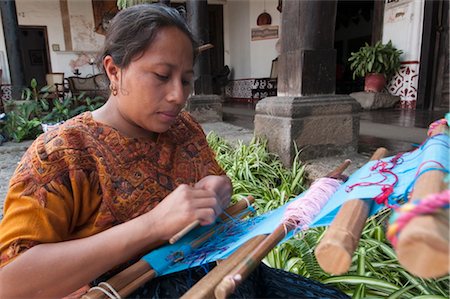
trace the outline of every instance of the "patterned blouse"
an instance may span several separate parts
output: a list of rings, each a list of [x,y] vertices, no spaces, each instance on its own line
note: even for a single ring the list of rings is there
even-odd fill
[[[54,130],[39,136],[24,155],[11,180],[4,207],[4,217],[0,225],[0,267],[6,264],[32,246],[42,243],[51,243],[87,237],[95,234],[145,213],[153,208],[180,184],[192,185],[207,175],[223,175],[224,172],[217,163],[200,126],[187,112],[182,112],[173,126],[166,132],[159,135],[155,142],[146,138],[127,138],[112,127],[96,122],[89,111],[64,123]]]

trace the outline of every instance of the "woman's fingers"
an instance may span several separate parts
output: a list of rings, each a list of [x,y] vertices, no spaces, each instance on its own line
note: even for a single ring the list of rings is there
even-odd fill
[[[196,210],[196,217],[202,226],[207,225],[213,224],[218,214],[216,212],[213,208],[201,208]]]
[[[189,206],[190,211],[195,215],[196,220],[199,220],[201,225],[207,225],[213,223],[218,215],[222,213],[222,209],[215,193],[211,191],[207,190],[199,189],[193,189],[191,194],[187,198]]]
[[[162,222],[171,219],[173,219],[175,225],[183,224],[198,220],[202,226],[213,223],[218,215],[222,212],[220,204],[214,191],[196,188],[186,185],[180,185],[160,203],[157,207],[161,212],[160,214]]]

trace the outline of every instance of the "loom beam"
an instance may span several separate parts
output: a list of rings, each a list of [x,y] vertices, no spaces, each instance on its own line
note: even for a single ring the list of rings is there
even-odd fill
[[[316,248],[315,253],[316,258],[320,266],[325,272],[336,275],[342,274],[347,272],[351,264],[352,256],[359,242],[362,230],[368,217],[372,202],[359,199],[354,199],[343,204],[335,218],[327,230],[324,236],[319,244]],[[387,155],[387,149],[383,148],[378,148],[371,157],[371,161],[380,159]]]
[[[445,275],[450,272],[449,247],[449,219],[448,208],[432,214],[416,216],[407,224],[399,234],[396,248],[395,248],[400,264],[405,267],[408,271],[422,278],[436,278]],[[431,194],[436,194],[450,187],[444,183],[444,172],[439,170],[432,170],[422,174],[418,179],[411,194],[411,201],[415,201],[420,200]],[[448,125],[442,124],[433,129],[430,135],[433,136],[441,133],[448,132]]]

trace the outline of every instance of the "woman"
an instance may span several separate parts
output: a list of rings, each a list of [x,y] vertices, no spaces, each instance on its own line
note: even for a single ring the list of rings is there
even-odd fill
[[[112,22],[106,37],[102,57],[102,64],[110,82],[111,95],[105,105],[92,113],[85,113],[68,121],[55,130],[40,136],[25,154],[12,179],[5,204],[4,218],[0,225],[0,298],[63,297],[88,284],[107,271],[132,259],[149,250],[151,244],[167,240],[191,222],[199,220],[202,225],[211,224],[224,207],[228,205],[232,189],[230,181],[216,162],[200,126],[185,112],[181,112],[189,95],[192,81],[196,45],[186,23],[176,10],[157,5],[140,5],[119,12]],[[167,289],[163,288],[165,277],[143,288],[147,296],[167,296]]]

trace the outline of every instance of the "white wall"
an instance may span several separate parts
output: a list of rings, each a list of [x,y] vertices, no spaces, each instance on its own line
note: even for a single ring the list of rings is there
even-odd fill
[[[6,46],[4,36],[3,26],[0,26],[0,67],[2,70],[2,84],[9,84],[11,83],[9,67],[8,58],[7,60]],[[3,22],[1,18],[1,13],[0,16],[0,21]]]
[[[403,51],[401,58],[402,64],[401,68],[388,84],[388,89],[390,93],[401,97],[401,107],[407,109],[415,109],[416,104],[420,65],[420,55],[422,39],[424,13],[424,1],[418,0],[399,0],[398,2],[386,3],[384,15],[383,42],[385,43],[391,40],[394,46]]]
[[[272,60],[278,56],[275,46],[278,39],[270,39],[266,40],[250,41],[250,46],[251,76],[249,77],[256,78],[269,77],[270,75]],[[278,4],[278,0],[254,0],[250,2],[250,12],[249,19],[251,28],[257,27],[257,19],[260,14],[264,12],[264,6],[266,12],[270,14],[272,19],[272,25],[279,25],[279,37],[281,32],[281,13],[276,8]],[[247,37],[251,40],[251,36]]]
[[[420,55],[420,51],[422,39],[423,21],[424,1],[418,0],[400,0],[399,2],[387,3],[385,7],[383,34],[383,42],[385,43],[391,40],[395,46],[403,51],[402,60],[406,61],[415,60],[419,61]]]
[[[248,18],[249,10],[249,2],[238,0],[229,0],[224,7],[224,22],[229,31],[227,37],[229,43],[224,45],[225,57],[228,61],[227,63],[232,71],[232,79],[248,78],[251,77],[250,52],[250,27]]]
[[[104,36],[94,32],[95,28],[94,19],[91,0],[68,0],[68,9],[70,18],[70,22],[72,46],[72,51],[61,51],[56,53],[60,70],[66,74],[66,76],[73,76],[74,69],[78,69],[82,76],[87,76],[98,72],[98,70],[88,63],[96,59],[97,52],[101,47],[104,40]]]
[[[59,0],[16,0],[16,7],[19,25],[40,26],[46,26],[47,30],[50,56],[52,72],[64,72],[66,77],[73,76],[74,68],[78,68],[82,76],[86,76],[99,71],[88,63],[96,57],[96,53],[103,43],[104,37],[94,32],[95,27],[91,0],[68,0],[68,6],[70,21],[70,25],[73,49],[65,49],[61,10]],[[1,27],[0,32],[0,65],[3,64],[7,65],[6,49],[3,31]],[[5,83],[10,83],[9,72],[4,72],[3,78]],[[52,44],[59,45],[61,51],[53,51]],[[4,62],[1,60],[4,55]]]
[[[275,8],[278,4],[278,0],[266,0],[264,5],[264,0],[252,0],[248,1],[238,0],[228,0],[224,6],[224,24],[225,64],[229,65],[232,70],[233,79],[258,78],[265,77],[269,77],[271,68],[271,61],[278,56],[275,46],[278,39],[251,41],[251,28],[257,27],[256,22],[258,15],[264,11],[264,6],[267,13],[271,14],[272,20],[272,25],[280,25],[281,13]],[[281,27],[278,32],[281,33]]]

